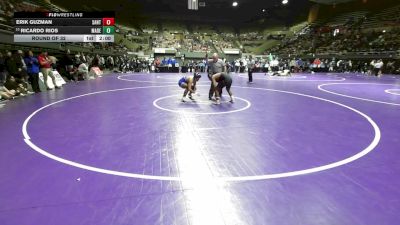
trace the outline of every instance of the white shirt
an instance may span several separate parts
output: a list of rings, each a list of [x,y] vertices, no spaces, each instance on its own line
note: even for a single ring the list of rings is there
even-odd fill
[[[279,61],[277,60],[272,60],[270,63],[271,66],[279,66]]]
[[[382,68],[383,64],[383,62],[378,62],[376,63],[375,63],[374,67],[378,69]]]

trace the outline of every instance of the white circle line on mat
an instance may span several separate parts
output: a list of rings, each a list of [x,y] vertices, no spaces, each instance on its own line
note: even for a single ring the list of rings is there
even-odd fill
[[[300,96],[306,97],[334,104],[340,106],[358,114],[369,122],[374,131],[374,137],[368,146],[356,154],[347,158],[326,165],[300,170],[280,173],[246,176],[236,176],[212,177],[217,181],[228,182],[261,180],[272,179],[296,176],[309,174],[323,171],[335,168],[352,162],[363,157],[375,149],[381,138],[381,133],[378,126],[369,116],[358,110],[346,105],[330,100],[319,97],[309,95],[300,93],[280,90],[250,87],[246,87],[232,86],[235,88],[251,89],[256,90],[267,91],[290,94]],[[26,144],[35,151],[49,158],[58,162],[78,168],[90,171],[106,174],[125,177],[152,180],[177,181],[181,181],[186,179],[178,176],[165,176],[151,175],[132,173],[118,171],[100,168],[79,163],[66,159],[60,157],[50,153],[34,144],[28,133],[28,125],[33,116],[34,116],[42,110],[53,105],[73,99],[98,94],[104,93],[138,89],[172,87],[170,86],[148,86],[146,87],[134,87],[101,91],[80,95],[53,102],[38,109],[29,115],[25,120],[22,126],[22,133]]]
[[[170,96],[166,96],[158,98],[153,101],[153,106],[161,110],[170,112],[174,113],[178,113],[188,115],[216,115],[233,113],[242,111],[246,110],[251,107],[251,102],[245,99],[238,97],[235,96],[236,101],[238,99],[242,101],[246,102],[246,106],[239,109],[231,110],[232,111],[216,112],[191,112],[180,110],[176,110],[170,109],[163,107],[158,104],[159,101],[167,98],[176,97],[180,95],[168,95]],[[212,105],[212,103],[209,103],[209,105]],[[223,102],[221,103],[225,103],[227,102]],[[233,104],[232,103],[229,103],[229,104]],[[236,104],[237,103],[233,103],[234,104]],[[217,107],[219,106],[217,105],[216,105]]]
[[[119,80],[132,82],[147,83],[151,83],[168,84],[176,84],[178,85],[179,78],[183,77],[184,76],[182,73],[182,76],[178,76],[176,77],[176,81],[158,81],[161,79],[161,80],[164,79],[171,80],[174,78],[160,78],[159,76],[154,77],[158,80],[150,81],[152,80],[146,80],[128,79],[123,78],[123,77],[134,76],[146,76],[143,74],[128,74],[126,75],[121,75],[117,76],[118,81]],[[210,81],[205,80],[201,80],[197,83],[210,83]],[[145,75],[148,76],[152,76],[150,75]],[[202,76],[202,78],[204,77],[206,76]]]
[[[400,95],[400,89],[389,89],[385,90],[386,93],[394,95]]]
[[[349,95],[347,95],[324,89],[323,87],[327,86],[340,85],[367,85],[365,84],[374,85],[386,85],[397,86],[394,84],[390,84],[372,83],[328,83],[324,84],[318,85],[318,89],[324,92],[340,96],[354,99],[371,102],[384,104],[396,106],[400,106],[400,104],[399,103],[395,103],[383,101],[376,100],[365,98],[358,97]]]
[[[319,79],[312,79],[308,80],[303,78],[298,80],[292,79],[297,77],[288,77],[274,78],[270,78],[270,76],[267,77],[263,78],[259,78],[253,77],[253,79],[259,80],[276,81],[281,81],[298,82],[336,82],[345,81],[346,79],[347,78],[342,78],[334,80],[333,80],[325,79],[327,80]],[[242,74],[237,75],[242,78],[247,78],[247,76]]]

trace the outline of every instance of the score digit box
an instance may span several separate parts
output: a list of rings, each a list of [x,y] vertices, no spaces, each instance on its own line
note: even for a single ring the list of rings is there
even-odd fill
[[[113,26],[115,22],[114,18],[103,18],[103,22],[102,20],[103,24],[101,25],[106,26]]]
[[[114,30],[115,30],[114,26],[103,26],[103,34],[114,34]]]

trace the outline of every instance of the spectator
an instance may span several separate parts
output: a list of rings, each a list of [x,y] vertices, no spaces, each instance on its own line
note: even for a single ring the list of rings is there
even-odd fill
[[[92,63],[90,67],[89,73],[89,77],[102,77],[102,73],[103,74],[99,66],[99,57],[97,54],[96,56],[92,61]],[[121,66],[122,68],[122,64],[121,62]]]
[[[4,83],[6,78],[6,71],[5,58],[1,52],[0,53],[0,84]]]
[[[14,90],[9,90],[2,84],[0,84],[0,99],[4,99],[8,100],[13,99],[16,93]]]
[[[100,66],[100,62],[99,57],[97,54],[92,61],[91,67],[99,67]]]
[[[394,73],[396,69],[395,68],[395,61],[391,60],[387,63],[386,67],[386,71],[388,74],[392,74]]]
[[[379,60],[376,62],[375,63],[373,66],[374,66],[374,72],[375,76],[381,76],[382,74],[382,68],[384,64],[381,58],[380,60]]]
[[[29,76],[29,82],[31,83],[32,89],[35,93],[41,92],[39,86],[39,63],[37,58],[33,55],[32,51],[28,51],[25,56],[24,61],[27,67],[27,72]]]
[[[15,50],[9,58],[7,59],[6,64],[6,68],[10,76],[13,76],[18,79],[19,82],[23,82],[24,78],[23,73],[23,66],[22,62],[18,53],[19,52]]]
[[[112,56],[108,56],[107,59],[107,68],[112,70],[114,67],[114,60]]]
[[[235,72],[238,73],[239,73],[240,66],[240,62],[238,58],[237,61],[236,59],[234,66],[235,64]]]
[[[45,85],[48,91],[52,89],[49,87],[47,82],[48,76],[50,76],[52,80],[53,84],[55,88],[61,88],[56,85],[55,77],[52,72],[52,61],[48,58],[48,54],[47,51],[43,51],[38,57],[39,62],[40,66],[40,71],[42,72],[44,80]]]
[[[4,88],[5,87],[9,90],[13,90],[16,96],[20,96],[18,95],[24,96],[28,94],[28,90],[22,83],[18,83],[15,78],[14,76],[9,76],[4,84]],[[30,95],[32,93],[30,92],[29,92]]]
[[[62,76],[64,76],[66,79],[67,80],[71,81],[74,80],[74,71],[73,60],[71,56],[70,51],[68,48],[67,50],[59,62],[59,70]],[[76,79],[75,81],[77,81]]]
[[[313,63],[314,67],[316,68],[320,68],[322,62],[321,61],[319,58],[316,58]]]
[[[20,60],[21,61],[23,74],[25,74],[27,70],[27,67],[24,60],[23,56],[23,52],[22,50],[18,50],[17,53],[18,53],[18,57]]]
[[[100,69],[103,69],[105,65],[105,59],[102,55],[99,59],[100,65],[99,64]]]
[[[89,80],[89,74],[88,67],[85,62],[85,58],[81,57],[83,56],[76,55],[75,58],[76,59],[75,63],[76,69],[77,67],[76,73],[79,79],[80,78],[85,80]]]
[[[155,60],[154,61],[154,65],[156,74],[158,72],[159,72],[160,69],[159,68],[161,64],[160,60],[157,56]]]

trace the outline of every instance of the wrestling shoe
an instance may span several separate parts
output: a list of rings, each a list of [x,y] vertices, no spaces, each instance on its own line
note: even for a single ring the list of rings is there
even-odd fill
[[[230,102],[233,103],[234,103],[235,100],[233,95],[232,97],[231,95],[231,99]]]
[[[189,99],[193,101],[195,100],[192,95],[192,94],[191,92],[188,96]]]

